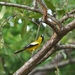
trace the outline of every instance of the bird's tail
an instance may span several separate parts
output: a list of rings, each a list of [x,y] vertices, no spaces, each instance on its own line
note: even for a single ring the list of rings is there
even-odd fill
[[[15,52],[14,54],[16,54],[21,52],[25,50],[25,48],[24,48],[20,50]]]

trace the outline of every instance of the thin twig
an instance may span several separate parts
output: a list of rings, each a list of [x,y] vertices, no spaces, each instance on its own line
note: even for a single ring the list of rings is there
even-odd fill
[[[6,6],[15,7],[24,9],[35,12],[42,14],[43,14],[43,12],[38,9],[36,9],[33,7],[31,7],[23,5],[11,3],[4,2],[0,2],[0,5],[4,6],[2,5]],[[43,16],[45,20],[46,15],[47,15],[47,17],[51,19],[54,23],[50,23],[49,26],[50,24],[52,29],[54,30],[55,29],[56,34],[58,30],[59,32],[59,29],[53,24],[60,25],[61,27],[61,25],[60,21],[59,21],[53,17],[49,14],[47,14],[45,12],[45,15]],[[53,26],[51,25],[53,25],[55,26]],[[46,9],[46,11],[47,11],[47,10]]]
[[[63,16],[64,17],[60,19],[61,24],[62,23],[68,19],[71,18],[75,18],[75,14],[65,14],[67,15]]]
[[[72,10],[65,15],[60,19],[61,24],[62,23],[69,18],[75,18],[75,14],[73,13],[75,13],[75,9]]]
[[[60,49],[75,49],[75,44],[68,44],[64,45],[57,45],[57,48]]]
[[[70,11],[69,14],[74,14],[75,13],[75,9],[74,9]]]
[[[13,49],[9,47],[6,43],[3,43],[5,46],[12,50],[13,53],[14,53]],[[17,58],[20,59],[21,62],[24,63],[23,60],[18,55],[16,55]],[[14,56],[15,56],[15,55]]]
[[[1,5],[4,6],[8,6],[20,8],[28,10],[35,12],[39,12],[40,13],[38,10],[33,7],[31,7],[23,5],[11,3],[4,2],[0,2],[0,7]]]

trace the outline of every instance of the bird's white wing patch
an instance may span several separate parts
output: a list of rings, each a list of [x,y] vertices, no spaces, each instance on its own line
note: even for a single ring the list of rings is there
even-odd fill
[[[30,48],[35,46],[38,45],[38,42],[33,42],[28,45],[24,47],[26,48]]]
[[[31,45],[35,45],[39,43],[37,42],[32,42]]]

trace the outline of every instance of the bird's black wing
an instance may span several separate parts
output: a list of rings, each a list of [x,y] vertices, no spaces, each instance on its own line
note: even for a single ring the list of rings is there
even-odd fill
[[[21,52],[27,49],[27,48],[31,48],[39,44],[37,43],[39,42],[33,42],[28,45],[24,47],[22,47],[24,48],[20,50],[15,52],[14,54],[20,53]]]

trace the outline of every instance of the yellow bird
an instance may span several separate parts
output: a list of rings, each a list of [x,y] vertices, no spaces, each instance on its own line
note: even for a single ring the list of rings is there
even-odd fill
[[[33,51],[37,49],[41,44],[44,38],[42,34],[40,37],[39,35],[39,38],[33,42],[29,44],[22,49],[18,51],[17,51],[13,54],[16,54],[21,52],[25,50],[28,50],[32,52]]]

